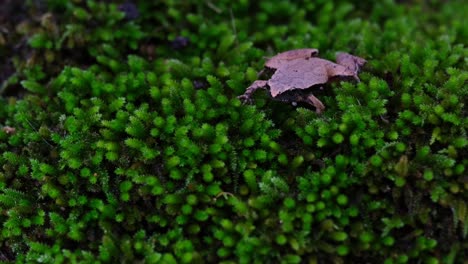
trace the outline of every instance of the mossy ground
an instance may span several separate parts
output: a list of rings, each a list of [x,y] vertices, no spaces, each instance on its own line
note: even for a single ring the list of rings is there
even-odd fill
[[[5,262],[88,263],[140,262],[145,263],[330,263],[463,263],[468,249],[467,176],[468,156],[466,104],[468,95],[466,1],[255,1],[139,1],[131,2],[49,0],[45,1],[6,1],[0,15],[0,197],[0,260]],[[322,116],[309,109],[270,101],[262,92],[255,96],[255,105],[242,105],[237,98],[256,77],[266,58],[281,51],[306,47],[319,48],[321,56],[332,60],[336,51],[346,51],[369,60],[357,83],[333,83],[317,94],[327,107]]]

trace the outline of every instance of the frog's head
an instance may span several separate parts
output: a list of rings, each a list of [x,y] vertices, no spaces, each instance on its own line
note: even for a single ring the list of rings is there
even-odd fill
[[[338,52],[336,55],[336,63],[346,67],[350,74],[358,81],[359,81],[359,79],[357,75],[361,67],[362,67],[368,62],[364,59],[347,53],[342,52]]]

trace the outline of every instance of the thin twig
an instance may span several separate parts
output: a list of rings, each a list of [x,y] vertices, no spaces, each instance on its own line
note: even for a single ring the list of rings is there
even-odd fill
[[[232,8],[229,8],[230,13],[231,23],[235,37],[236,45],[237,47],[239,44],[237,34],[236,26],[235,21],[234,14],[233,16]]]
[[[206,5],[217,13],[219,14],[222,13],[222,10],[220,9],[211,2],[209,1],[204,2],[206,3]]]

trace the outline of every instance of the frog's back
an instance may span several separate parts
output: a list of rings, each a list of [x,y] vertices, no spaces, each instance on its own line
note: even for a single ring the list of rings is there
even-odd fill
[[[327,71],[328,64],[333,63],[323,59],[317,58],[310,58],[308,59],[304,59],[291,61],[279,68],[277,70],[268,82],[271,94],[274,97],[286,91],[297,89],[306,89],[310,87],[328,82],[329,77]]]

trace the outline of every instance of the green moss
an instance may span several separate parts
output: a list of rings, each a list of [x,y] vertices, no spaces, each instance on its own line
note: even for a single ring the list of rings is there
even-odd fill
[[[468,31],[462,22],[465,16],[463,1],[380,1],[276,1],[240,2],[220,1],[134,1],[138,14],[131,7],[110,2],[49,0],[40,5],[38,1],[8,2],[9,8],[21,8],[26,16],[18,26],[14,17],[4,25],[8,30],[0,32],[0,62],[10,62],[12,69],[0,65],[0,190],[2,261],[59,263],[90,262],[199,263],[203,262],[244,263],[284,262],[290,263],[334,261],[338,262],[407,263],[421,260],[428,263],[461,263],[466,257],[468,227],[466,169],[468,165],[466,112],[468,72],[466,66]],[[365,58],[368,62],[360,75],[361,83],[339,82],[330,84],[316,94],[327,107],[321,116],[308,109],[270,101],[267,96],[259,92],[253,105],[244,105],[236,98],[255,79],[266,58],[281,51],[306,47],[318,48],[324,58],[333,59],[335,51],[346,51]]]

